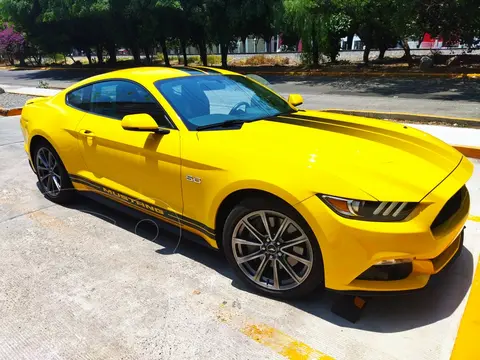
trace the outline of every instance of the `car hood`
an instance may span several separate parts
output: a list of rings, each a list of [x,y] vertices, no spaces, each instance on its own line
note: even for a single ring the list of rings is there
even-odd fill
[[[419,201],[447,177],[461,162],[462,154],[450,146],[430,135],[406,125],[392,122],[317,111],[302,111],[284,116],[279,116],[244,124],[240,130],[199,132],[201,137],[220,137],[212,140],[217,153],[228,154],[230,168],[234,167],[263,177],[262,173],[279,178],[295,178],[308,187],[308,191],[361,199],[376,199],[382,201]],[[279,181],[280,186],[289,186],[287,180]]]

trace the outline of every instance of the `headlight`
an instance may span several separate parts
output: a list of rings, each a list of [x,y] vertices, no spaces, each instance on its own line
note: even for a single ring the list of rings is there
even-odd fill
[[[417,204],[412,202],[386,202],[368,201],[348,199],[333,196],[317,194],[317,196],[329,207],[335,212],[341,216],[354,219],[370,221],[389,222],[402,221],[413,211]]]

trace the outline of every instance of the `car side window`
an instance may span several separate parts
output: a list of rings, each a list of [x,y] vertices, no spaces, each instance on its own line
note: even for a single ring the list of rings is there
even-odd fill
[[[124,116],[134,114],[145,113],[151,115],[160,127],[172,127],[167,119],[164,111],[151,94],[145,89],[139,85],[128,81],[115,80],[113,81],[107,81],[94,84],[91,93],[91,107],[90,111],[97,114],[121,120]]]
[[[86,86],[76,90],[75,90],[67,94],[66,99],[67,104],[84,111],[90,111],[90,101],[92,86]]]
[[[172,128],[171,124],[168,120],[165,112],[152,95],[145,89],[141,86],[132,82],[119,80],[113,80],[96,83],[90,86],[71,92],[67,95],[67,103],[77,108],[94,113],[98,115],[120,120],[125,116],[134,114],[145,113],[151,115],[160,127]]]

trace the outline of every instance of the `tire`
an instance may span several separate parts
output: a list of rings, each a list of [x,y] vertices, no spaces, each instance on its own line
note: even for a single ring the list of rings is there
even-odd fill
[[[39,184],[39,188],[46,198],[51,201],[60,204],[66,204],[72,202],[75,196],[75,191],[64,165],[59,156],[51,144],[46,141],[42,141],[35,148],[33,152],[32,162],[36,172]]]
[[[324,272],[322,254],[316,238],[305,220],[290,206],[280,201],[260,198],[251,198],[243,201],[234,208],[227,218],[224,227],[222,244],[226,257],[239,279],[248,286],[258,292],[268,296],[283,299],[290,299],[304,297],[318,288],[324,288]],[[284,222],[290,224],[281,231]],[[270,236],[268,236],[265,221],[268,225]]]

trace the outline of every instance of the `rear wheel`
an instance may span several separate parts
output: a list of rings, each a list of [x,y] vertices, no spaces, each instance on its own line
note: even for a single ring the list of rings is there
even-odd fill
[[[227,258],[241,280],[258,291],[279,298],[294,298],[306,295],[323,284],[324,275],[322,258],[319,246],[313,233],[301,216],[293,209],[287,205],[277,201],[267,201],[263,199],[250,199],[243,202],[234,208],[226,220],[223,236],[223,247]]]
[[[74,189],[67,172],[60,158],[52,146],[48,142],[44,141],[35,148],[33,156],[33,160],[39,183],[41,191],[47,199],[57,203],[67,203],[72,201],[74,197]]]

